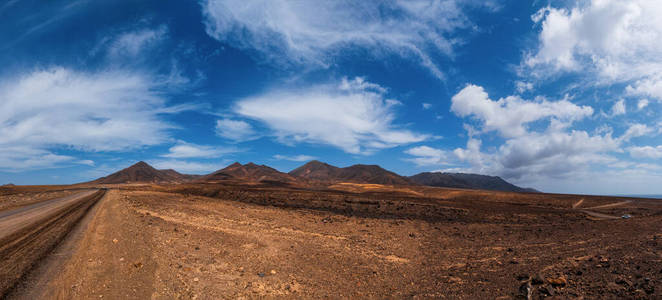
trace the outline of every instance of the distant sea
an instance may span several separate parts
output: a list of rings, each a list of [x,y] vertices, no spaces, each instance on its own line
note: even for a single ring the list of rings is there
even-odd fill
[[[618,195],[616,196],[623,197],[628,197],[645,198],[658,199],[662,199],[662,195]]]

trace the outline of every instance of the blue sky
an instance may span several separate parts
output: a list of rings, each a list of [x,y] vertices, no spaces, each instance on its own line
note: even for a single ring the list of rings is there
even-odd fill
[[[206,174],[236,161],[266,164],[286,172],[313,158],[344,167],[355,163],[377,164],[406,176],[425,171],[451,171],[498,175],[511,182],[549,192],[609,194],[662,194],[662,121],[659,114],[662,92],[662,5],[656,1],[459,1],[250,1],[240,0],[170,1],[23,1],[0,3],[0,183],[33,184],[75,183],[97,178],[143,159],[159,168],[172,168],[185,173]]]

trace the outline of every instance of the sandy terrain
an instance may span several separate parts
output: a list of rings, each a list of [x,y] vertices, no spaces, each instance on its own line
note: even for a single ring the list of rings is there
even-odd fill
[[[500,299],[560,297],[565,298],[634,298],[653,299],[662,297],[662,235],[659,225],[662,220],[662,206],[655,200],[559,195],[502,193],[422,188],[415,192],[426,197],[383,187],[377,193],[372,185],[365,192],[292,190],[280,187],[202,185],[136,186],[110,190],[97,205],[85,226],[55,272],[43,272],[48,276],[36,295],[29,287],[11,297],[74,299],[154,299],[321,298],[403,298]],[[587,210],[616,218],[608,219],[591,216]],[[633,215],[630,220],[617,217],[626,213]]]

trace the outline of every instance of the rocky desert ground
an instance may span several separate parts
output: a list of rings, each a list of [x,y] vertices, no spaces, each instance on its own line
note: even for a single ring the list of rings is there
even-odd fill
[[[15,203],[19,193],[25,207],[53,199],[68,199],[73,202],[55,216],[44,213],[38,224],[45,224],[47,220],[58,220],[57,224],[36,233],[16,233],[12,239],[22,241],[19,245],[3,242],[0,254],[3,297],[11,299],[230,299],[278,298],[379,299],[415,298],[478,299],[574,299],[619,298],[654,299],[662,297],[662,233],[659,225],[662,220],[662,204],[658,200],[478,191],[424,187],[347,184],[322,189],[286,187],[272,184],[130,184],[87,186],[85,190],[58,187],[50,191],[39,188],[4,189],[0,204]],[[6,268],[18,262],[23,266],[19,270]],[[47,253],[35,253],[33,249],[48,249]]]

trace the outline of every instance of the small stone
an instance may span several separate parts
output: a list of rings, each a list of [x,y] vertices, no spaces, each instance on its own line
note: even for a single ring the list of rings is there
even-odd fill
[[[113,239],[112,242],[116,244],[117,242],[118,244],[118,240],[117,239]]]
[[[265,273],[261,272],[260,272],[256,274],[260,277],[264,277],[265,275]]]
[[[195,282],[199,282],[199,278],[197,277],[196,277],[192,280]]]
[[[547,282],[549,283],[553,286],[563,286],[567,285],[567,279],[563,276],[561,276],[557,278],[547,278]]]
[[[119,260],[121,262],[123,262],[125,260],[122,256]]]
[[[274,271],[273,269],[269,272],[273,275],[275,275],[277,273],[275,269]]]

